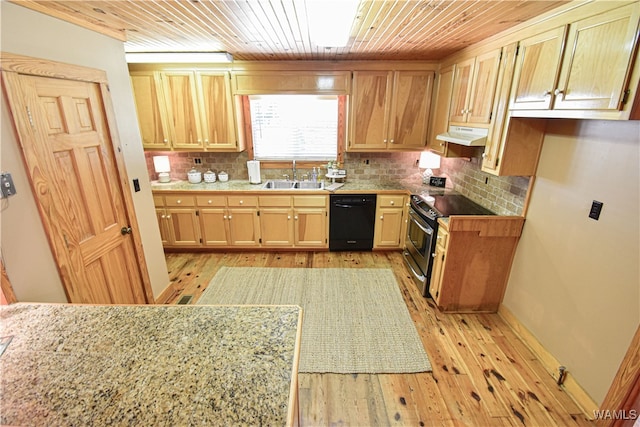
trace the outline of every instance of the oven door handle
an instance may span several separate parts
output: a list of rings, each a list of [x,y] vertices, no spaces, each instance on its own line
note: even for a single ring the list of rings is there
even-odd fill
[[[410,269],[413,274],[418,280],[423,281],[427,278],[424,275],[419,272],[419,268],[415,263],[415,262],[409,253],[410,252],[404,251],[403,254],[404,257],[407,262],[407,265]]]
[[[427,234],[432,235],[433,233],[433,229],[429,227],[429,228],[426,227],[421,224],[421,221],[419,217],[412,213],[409,214],[413,217],[412,218],[413,222],[424,232]]]

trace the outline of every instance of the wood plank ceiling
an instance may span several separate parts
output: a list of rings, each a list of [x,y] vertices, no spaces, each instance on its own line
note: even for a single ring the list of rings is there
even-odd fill
[[[124,41],[126,52],[169,51],[228,51],[238,60],[436,60],[568,2],[548,0],[453,0],[360,0],[358,14],[352,26],[349,44],[343,48],[325,48],[314,45],[309,37],[306,2],[312,0],[166,0],[68,1],[12,0],[12,2],[106,34]]]

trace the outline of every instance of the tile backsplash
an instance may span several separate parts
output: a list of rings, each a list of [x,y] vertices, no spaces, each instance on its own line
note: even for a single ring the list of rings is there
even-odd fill
[[[435,175],[447,177],[447,187],[459,192],[499,215],[522,215],[525,200],[530,181],[530,177],[499,177],[485,173],[480,170],[480,159],[442,158],[440,169],[433,170]],[[361,181],[378,181],[399,180],[419,176],[422,171],[416,165],[420,156],[420,152],[395,152],[393,153],[346,153],[343,168],[347,170],[348,180]],[[248,180],[247,165],[248,153],[164,152],[145,152],[150,180],[157,179],[153,166],[153,155],[168,155],[170,159],[172,180],[186,180],[186,173],[193,168],[205,173],[209,169],[215,172],[226,171],[232,179]],[[284,174],[291,175],[291,169],[270,169],[262,168],[261,172],[263,180],[282,178]],[[298,176],[310,174],[310,170],[298,168]],[[200,164],[195,163],[196,159],[201,160]]]

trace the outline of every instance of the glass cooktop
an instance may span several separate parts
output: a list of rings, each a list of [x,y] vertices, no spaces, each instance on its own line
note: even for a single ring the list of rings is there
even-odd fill
[[[427,201],[423,198],[419,196],[413,198],[415,204],[416,200],[419,206],[424,210],[434,209],[437,212],[438,216],[447,217],[453,215],[495,215],[494,213],[468,198],[459,194],[446,194],[444,195],[437,195],[431,196],[434,200]]]

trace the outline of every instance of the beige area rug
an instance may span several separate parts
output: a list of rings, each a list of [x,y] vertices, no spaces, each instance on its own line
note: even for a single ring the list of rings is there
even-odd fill
[[[407,373],[431,371],[431,365],[402,297],[392,269],[291,268],[224,267],[216,274],[199,300],[198,304],[217,304],[300,305],[304,311],[299,372],[316,373]]]

